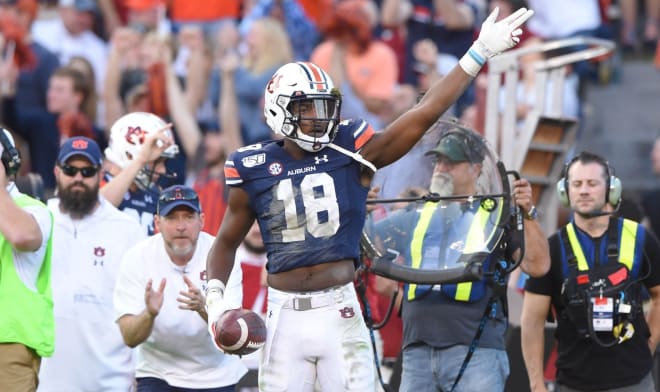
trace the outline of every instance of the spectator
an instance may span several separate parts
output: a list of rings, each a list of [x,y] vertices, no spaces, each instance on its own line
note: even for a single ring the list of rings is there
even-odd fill
[[[172,27],[170,22],[166,17],[166,5],[164,1],[160,0],[126,0],[124,3],[126,7],[126,26],[141,34],[152,32],[165,36],[170,34]]]
[[[624,50],[635,50],[639,47],[641,43],[645,50],[654,51],[660,37],[659,31],[660,17],[660,1],[656,0],[644,0],[645,12],[642,13],[643,16],[641,40],[638,36],[638,27],[639,29],[638,17],[640,14],[638,8],[639,0],[621,0],[619,4],[621,11],[621,16],[622,20],[620,41]]]
[[[415,58],[413,51],[416,43],[421,40],[428,39],[432,40],[439,52],[451,55],[459,59],[469,47],[478,26],[480,10],[476,2],[464,0],[385,0],[382,3],[382,23],[387,26],[392,27],[403,25],[406,27],[406,58],[410,60]],[[474,103],[474,89],[471,85],[457,103],[456,115],[460,117],[464,109],[468,107]],[[414,85],[418,84],[414,61],[407,61],[404,76],[404,82]]]
[[[286,33],[279,22],[272,18],[268,17],[254,21],[251,25],[251,29],[245,38],[245,44],[248,49],[239,66],[232,69],[214,69],[211,84],[211,93],[213,98],[228,95],[233,93],[236,97],[242,139],[244,144],[248,145],[263,141],[272,139],[272,134],[268,126],[264,123],[262,86],[266,85],[277,68],[292,60],[291,47]],[[223,62],[225,56],[231,56],[235,55],[236,48],[223,46],[218,54],[218,63]],[[233,83],[225,83],[227,78],[233,78]],[[223,30],[223,34],[228,30]],[[230,90],[223,91],[226,88]]]
[[[88,101],[91,93],[90,88],[84,75],[77,70],[67,67],[61,67],[51,77],[47,97],[47,107],[49,111],[57,116],[56,125],[56,129],[62,142],[70,137],[79,136],[83,136],[97,140],[97,132],[94,128],[91,119],[82,111],[84,102]],[[99,131],[99,138],[103,138]]]
[[[4,391],[35,391],[40,381],[38,375],[42,357],[47,357],[53,354],[55,328],[53,314],[53,298],[51,292],[51,270],[52,232],[53,218],[43,203],[19,192],[14,183],[15,177],[20,165],[20,157],[11,134],[7,129],[0,128],[0,151],[2,166],[0,170],[0,247],[0,308],[2,312],[0,319],[0,389]]]
[[[92,32],[94,20],[94,15],[99,11],[95,0],[59,0],[58,7],[60,17],[48,20],[37,20],[32,27],[32,33],[33,39],[58,56],[60,64],[67,64],[73,56],[81,56],[87,59],[93,66],[96,79],[96,85],[97,91],[102,91],[106,71],[108,57],[107,52],[107,46],[104,41]]]
[[[169,2],[169,13],[171,17],[173,25],[173,31],[176,33],[186,26],[193,26],[200,27],[206,37],[216,37],[221,27],[226,24],[235,24],[240,17],[241,5],[241,0],[225,0],[221,1],[209,0],[173,0]]]
[[[89,91],[87,95],[83,100],[81,104],[81,110],[90,120],[93,124],[97,124],[97,115],[99,98],[96,90],[94,69],[89,61],[83,57],[74,55],[66,66],[77,71],[83,76],[86,85]],[[102,140],[97,140],[99,147],[104,148],[106,143],[105,134],[97,136]]]
[[[435,164],[428,190],[441,196],[466,197],[442,202],[427,201],[422,206],[400,210],[375,223],[375,232],[384,242],[385,247],[399,252],[408,266],[419,269],[433,269],[454,268],[464,263],[454,261],[470,256],[468,249],[476,248],[489,253],[483,261],[484,277],[478,281],[436,285],[408,284],[402,289],[403,355],[402,391],[450,390],[469,391],[503,391],[509,372],[509,363],[505,347],[505,340],[508,322],[506,311],[506,268],[502,269],[500,262],[504,260],[511,265],[524,254],[520,265],[523,270],[531,275],[540,276],[549,268],[547,241],[536,219],[531,186],[526,179],[514,180],[511,194],[514,202],[527,219],[524,225],[524,237],[525,249],[521,248],[514,218],[509,222],[499,222],[497,209],[486,210],[482,202],[472,202],[471,197],[492,193],[480,184],[492,184],[490,167],[494,164],[485,142],[474,131],[452,124],[440,138],[436,146],[425,154],[434,158]],[[484,219],[491,224],[504,226],[502,245],[490,247],[487,240],[481,240],[474,232],[488,230]],[[422,364],[437,363],[430,367]]]
[[[575,2],[568,0],[557,0],[551,4],[541,0],[527,0],[531,8],[537,12],[537,17],[529,21],[529,31],[545,41],[581,36],[608,39],[613,38],[611,33],[604,26],[600,11],[599,0],[590,0]],[[573,64],[573,69],[582,83],[581,88],[587,87],[584,83],[590,78],[594,79],[596,73],[595,66],[587,61],[582,61]],[[575,46],[559,50],[563,53],[585,49],[587,46]],[[570,6],[571,12],[568,16],[558,12],[557,9],[566,9]],[[581,90],[582,98],[586,90]]]
[[[114,304],[117,321],[126,345],[136,349],[137,363],[136,368],[137,390],[145,392],[158,392],[168,390],[220,392],[231,390],[247,371],[238,357],[224,354],[215,350],[206,328],[207,315],[205,309],[204,286],[206,282],[206,257],[214,237],[201,231],[204,219],[198,197],[194,190],[188,187],[176,185],[163,190],[159,198],[156,221],[159,233],[140,242],[124,253],[114,293]],[[241,272],[237,265],[230,278],[227,293],[229,302],[241,304]]]
[[[380,116],[385,114],[393,99],[397,83],[398,67],[394,51],[387,45],[374,39],[371,32],[377,22],[375,3],[362,0],[348,0],[338,3],[322,18],[320,28],[326,39],[313,50],[311,61],[327,70],[342,93],[345,104],[344,114],[345,118],[359,117],[368,119],[376,129],[380,129],[382,124]]]
[[[113,125],[123,114],[139,111],[152,113],[173,122],[175,140],[181,143],[184,153],[175,156],[166,162],[168,171],[176,173],[177,183],[185,182],[187,158],[193,156],[200,141],[201,133],[195,120],[194,111],[195,102],[203,93],[195,91],[195,98],[190,98],[181,90],[181,86],[174,72],[172,61],[172,51],[169,40],[152,33],[142,36],[131,30],[120,29],[115,32],[111,52],[111,65],[106,80],[105,102],[107,107],[106,120]],[[138,61],[124,61],[125,56],[137,55]],[[206,73],[203,69],[193,69],[194,74],[198,72],[203,80]],[[163,183],[164,187],[173,183]]]
[[[572,220],[549,238],[551,264],[550,271],[542,277],[530,278],[526,281],[521,320],[522,349],[532,391],[545,391],[543,364],[545,322],[552,307],[557,323],[556,338],[558,345],[558,356],[556,360],[556,377],[559,390],[580,391],[655,391],[652,376],[653,354],[660,339],[660,245],[656,237],[637,222],[614,216],[616,207],[621,201],[621,184],[605,159],[583,150],[565,166],[557,186],[559,201],[572,209]],[[644,287],[648,290],[651,300],[646,319],[642,307],[642,292]]]
[[[233,73],[238,66],[238,56],[234,54],[224,55],[219,65],[222,73],[224,88],[222,89],[218,109],[220,126],[212,125],[207,128],[203,138],[203,142],[200,148],[202,152],[199,156],[203,158],[203,166],[194,177],[193,187],[199,195],[202,207],[207,214],[204,223],[203,230],[213,235],[217,234],[226,209],[227,187],[225,187],[224,164],[229,153],[243,146],[240,130],[240,116],[235,115],[238,111],[237,100],[235,92]]]
[[[146,236],[139,224],[119,211],[98,194],[102,177],[101,168],[101,151],[93,140],[82,137],[73,137],[64,142],[60,150],[55,171],[58,198],[49,200],[48,205],[54,217],[52,265],[52,283],[55,317],[55,354],[43,362],[40,374],[39,391],[73,391],[130,390],[133,380],[134,370],[132,351],[123,344],[120,332],[114,321],[112,306],[112,296],[121,258],[125,250]]]
[[[491,54],[499,53],[515,45],[518,28],[533,13],[522,9],[506,22],[492,25],[494,17],[486,20],[487,26],[471,50],[476,57],[465,56],[449,75],[433,87],[414,109],[407,111],[378,135],[364,120],[340,121],[341,97],[328,74],[314,63],[290,63],[280,67],[265,88],[265,115],[270,128],[285,139],[236,151],[227,160],[225,173],[229,186],[228,207],[220,230],[208,257],[208,275],[207,306],[210,324],[232,306],[223,300],[224,287],[235,261],[236,249],[256,219],[259,225],[268,255],[268,333],[259,372],[259,386],[265,390],[307,389],[317,381],[322,390],[374,390],[375,362],[353,284],[356,262],[359,256],[359,233],[364,225],[367,193],[374,171],[398,159],[414,145],[429,127],[465,89],[487,58],[480,46],[485,44]],[[314,327],[304,328],[309,334],[291,326],[304,324]]]
[[[276,19],[283,25],[291,44],[293,59],[300,61],[306,61],[310,58],[313,48],[317,45],[320,38],[319,33],[314,23],[307,15],[297,0],[248,0],[244,2],[244,15],[239,25],[239,30],[244,39],[252,29],[252,24],[256,21],[265,17],[271,17]],[[327,0],[318,0],[322,3],[327,3]]]
[[[17,76],[0,75],[0,79],[12,93],[13,106],[2,111],[5,123],[14,129],[16,135],[25,142],[23,147],[18,139],[17,143],[19,148],[27,153],[23,155],[23,170],[38,173],[42,178],[49,193],[54,188],[55,184],[52,168],[54,164],[59,146],[59,138],[53,127],[54,121],[53,116],[46,110],[46,93],[50,77],[59,66],[59,61],[56,55],[39,43],[29,38],[29,32],[40,7],[36,0],[10,0],[0,2],[0,20],[19,27],[18,31],[23,31],[22,39],[18,40],[18,48],[26,45],[29,49],[29,54],[16,50],[15,62],[19,71]],[[9,116],[14,117],[10,124]]]

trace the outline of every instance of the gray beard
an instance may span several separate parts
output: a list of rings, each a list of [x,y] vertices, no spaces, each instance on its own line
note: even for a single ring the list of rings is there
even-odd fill
[[[449,196],[453,195],[453,180],[451,176],[445,173],[434,173],[432,177],[429,190],[433,193],[437,194],[442,197]]]

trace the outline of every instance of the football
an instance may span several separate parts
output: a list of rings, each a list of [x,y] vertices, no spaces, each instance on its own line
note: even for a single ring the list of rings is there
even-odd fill
[[[225,353],[236,355],[247,355],[259,349],[264,345],[266,338],[266,327],[262,318],[256,313],[250,310],[244,309],[233,309],[224,313],[214,324],[214,335],[216,343]]]

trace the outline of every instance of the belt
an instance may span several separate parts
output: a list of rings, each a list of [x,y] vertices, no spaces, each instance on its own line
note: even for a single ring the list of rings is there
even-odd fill
[[[295,295],[289,298],[284,302],[283,307],[285,309],[292,309],[298,311],[304,311],[333,305],[334,304],[343,302],[344,296],[342,287],[338,287],[317,294],[309,295]]]

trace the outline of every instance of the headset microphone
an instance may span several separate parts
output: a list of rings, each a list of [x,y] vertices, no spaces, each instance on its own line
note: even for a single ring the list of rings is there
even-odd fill
[[[611,211],[605,211],[601,210],[583,213],[576,212],[577,214],[582,216],[583,217],[588,219],[598,217],[616,214],[619,210],[619,208],[621,204],[621,202],[619,202],[615,207],[615,209]]]

